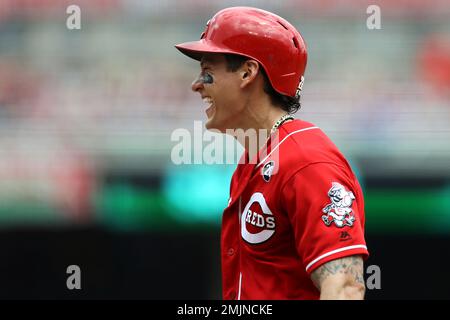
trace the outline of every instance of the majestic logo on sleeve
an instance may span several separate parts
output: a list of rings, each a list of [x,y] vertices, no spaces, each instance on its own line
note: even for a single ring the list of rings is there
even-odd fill
[[[327,226],[329,226],[334,222],[337,227],[341,228],[345,226],[353,226],[355,219],[354,215],[351,208],[353,201],[355,198],[354,194],[350,191],[347,191],[344,186],[336,182],[332,182],[332,188],[328,191],[328,195],[331,201],[331,203],[324,207],[322,211],[326,215],[322,215],[322,219]]]
[[[241,234],[243,239],[250,244],[258,244],[267,241],[275,232],[275,218],[268,206],[262,193],[257,192],[253,194],[242,212],[241,221]]]

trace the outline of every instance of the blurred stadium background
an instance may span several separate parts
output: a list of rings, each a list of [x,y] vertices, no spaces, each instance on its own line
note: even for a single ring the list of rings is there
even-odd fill
[[[215,299],[221,297],[219,247],[221,214],[228,198],[229,181],[234,165],[173,165],[170,160],[172,131],[178,127],[193,131],[193,120],[204,120],[203,103],[189,88],[199,65],[178,53],[173,44],[197,39],[211,15],[221,8],[238,5],[250,5],[272,11],[288,19],[302,32],[310,51],[302,107],[297,117],[313,122],[325,130],[348,157],[361,180],[365,194],[367,225],[367,240],[371,254],[368,264],[380,265],[383,289],[367,291],[368,299],[450,298],[449,256],[450,226],[450,7],[448,0],[322,1],[216,0],[157,1],[121,0],[0,0],[0,298],[71,298]],[[66,266],[78,264],[82,271],[82,290],[73,292],[66,289]],[[68,30],[66,9],[71,3],[81,7],[81,30]],[[381,30],[368,30],[366,9],[371,3],[381,7]]]

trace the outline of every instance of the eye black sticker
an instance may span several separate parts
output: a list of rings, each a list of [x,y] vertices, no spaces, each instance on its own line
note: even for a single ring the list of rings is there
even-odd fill
[[[214,80],[212,76],[212,75],[208,74],[210,73],[205,73],[205,74],[200,76],[199,79],[199,80],[205,84],[212,84]]]

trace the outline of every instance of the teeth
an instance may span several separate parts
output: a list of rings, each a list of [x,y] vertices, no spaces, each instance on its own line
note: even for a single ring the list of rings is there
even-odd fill
[[[203,102],[204,102],[208,104],[212,104],[212,99],[209,97],[205,97],[204,99],[203,97]]]

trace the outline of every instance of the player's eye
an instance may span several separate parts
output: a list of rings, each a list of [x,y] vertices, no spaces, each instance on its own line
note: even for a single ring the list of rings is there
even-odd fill
[[[204,72],[200,75],[199,80],[201,81],[205,84],[209,84],[213,83],[213,79],[214,80],[212,75],[208,72]]]

